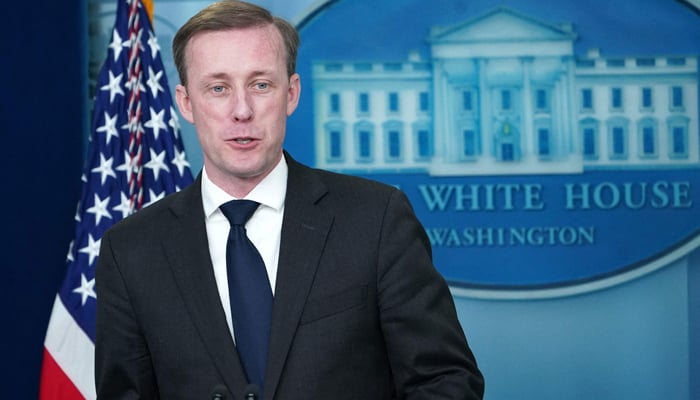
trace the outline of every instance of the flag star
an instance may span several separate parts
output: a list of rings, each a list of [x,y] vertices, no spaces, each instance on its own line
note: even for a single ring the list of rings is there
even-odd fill
[[[104,112],[105,121],[104,125],[101,126],[96,129],[97,132],[106,132],[106,144],[109,145],[112,137],[119,137],[118,132],[116,126],[118,115],[115,114],[113,117],[110,117],[108,113]]]
[[[129,46],[129,41],[122,41],[122,40],[116,28],[113,32],[112,42],[110,43],[108,47],[113,50],[114,54],[114,61],[116,62],[120,55],[123,48]]]
[[[101,183],[103,186],[108,176],[116,178],[116,174],[112,168],[113,158],[105,159],[104,154],[100,154],[100,166],[96,167],[91,170],[92,172],[101,174]]]
[[[119,204],[111,209],[114,211],[121,212],[122,214],[122,218],[125,218],[133,212],[133,207],[131,199],[123,192],[119,194],[121,198]]]
[[[169,172],[168,166],[164,163],[164,159],[166,154],[165,150],[158,154],[155,153],[153,149],[149,149],[150,151],[150,159],[145,165],[146,168],[152,169],[157,182],[159,175],[160,170],[164,171]]]
[[[160,83],[160,79],[162,78],[164,72],[161,70],[156,73],[150,65],[148,68],[148,77],[147,84],[151,90],[152,96],[155,97],[157,96],[159,91],[164,92],[164,90]]]
[[[164,117],[165,109],[164,109],[157,113],[155,111],[152,107],[149,107],[150,111],[150,119],[143,125],[147,128],[153,129],[154,135],[156,140],[158,140],[160,131],[162,129],[167,131],[167,127],[164,121]]]
[[[95,225],[99,225],[102,217],[106,217],[107,218],[112,219],[112,217],[108,210],[108,204],[110,199],[109,196],[104,199],[100,199],[99,195],[95,193],[94,196],[94,203],[93,207],[87,209],[86,211],[95,215],[96,221]]]
[[[121,94],[122,96],[125,94],[121,86],[121,82],[123,74],[119,74],[116,78],[110,69],[109,72],[109,83],[99,88],[104,91],[108,90],[110,93],[110,104],[112,103],[117,94]]]
[[[160,48],[157,39],[155,35],[152,31],[149,31],[149,37],[148,44],[151,50],[151,57],[155,59],[157,55],[160,50]]]
[[[79,293],[82,297],[82,305],[84,306],[88,298],[91,297],[96,299],[96,294],[94,288],[95,282],[94,278],[88,281],[84,274],[81,274],[81,285],[73,290],[73,293]]]
[[[165,197],[166,192],[164,191],[158,194],[157,194],[152,190],[154,189],[149,189],[149,202],[143,205],[145,206],[142,207],[146,207],[152,204]]]
[[[132,158],[128,151],[124,151],[124,162],[115,168],[118,171],[124,171],[127,180],[132,173],[136,173],[139,168],[136,164],[137,157]]]
[[[96,241],[95,241],[92,235],[93,234],[89,234],[88,241],[88,245],[84,247],[79,250],[80,253],[88,254],[89,258],[89,265],[91,266],[96,258],[98,257],[100,248],[101,239]]]
[[[185,151],[180,152],[176,147],[175,149],[175,156],[171,161],[177,168],[179,172],[180,175],[183,175],[185,168],[190,166],[189,162],[186,159]]]
[[[81,203],[79,200],[76,208],[76,212],[74,217],[75,221],[80,222],[81,220],[81,216],[80,212],[81,208]]]
[[[170,110],[170,117],[171,117],[168,122],[168,124],[173,130],[173,131],[175,138],[178,138],[180,128],[179,119],[175,110],[171,105]]]
[[[76,259],[74,259],[73,251],[75,242],[76,241],[72,240],[69,245],[69,248],[67,256],[67,262],[72,262]]]

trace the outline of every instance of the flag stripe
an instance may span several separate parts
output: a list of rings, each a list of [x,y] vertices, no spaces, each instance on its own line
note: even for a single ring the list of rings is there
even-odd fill
[[[39,400],[80,400],[84,398],[80,392],[51,356],[49,352],[45,350],[42,367],[42,378],[39,395]]]
[[[50,355],[50,361],[44,360],[44,372],[48,368],[53,377],[51,381],[55,384],[60,383],[59,388],[68,389],[63,378],[66,377],[73,382],[72,386],[77,392],[81,393],[83,398],[90,399],[96,398],[93,381],[94,371],[94,362],[82,362],[86,360],[94,360],[94,347],[91,340],[79,326],[65,308],[59,296],[56,296],[44,345],[46,354]],[[40,399],[45,400],[44,395],[53,396],[45,392]],[[42,388],[50,386],[42,381]],[[65,393],[70,395],[70,389]],[[61,397],[45,397],[49,398],[63,398]],[[62,369],[57,367],[61,365]]]

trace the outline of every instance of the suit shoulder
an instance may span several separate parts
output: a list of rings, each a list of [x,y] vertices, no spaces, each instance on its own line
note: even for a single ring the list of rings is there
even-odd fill
[[[365,193],[374,196],[389,196],[400,189],[382,182],[363,177],[350,175],[318,169],[312,170],[318,175],[320,180],[326,184],[331,191],[349,192],[356,193]]]
[[[294,198],[304,198],[312,202],[326,207],[346,209],[354,209],[359,203],[365,210],[369,207],[383,209],[391,203],[391,198],[406,197],[399,189],[393,186],[367,178],[339,173],[303,165],[292,160],[289,164],[289,173],[287,199]]]
[[[150,205],[144,207],[138,211],[121,220],[108,229],[107,233],[115,232],[134,233],[149,230],[159,225],[163,220],[172,216],[173,205],[181,201],[189,189],[184,189],[183,191],[172,193]]]
[[[397,190],[395,187],[377,181],[362,177],[340,173],[308,166],[297,161],[285,152],[289,172],[288,183],[293,187],[302,187],[313,190],[325,189],[336,190],[343,190],[383,192],[390,193]]]

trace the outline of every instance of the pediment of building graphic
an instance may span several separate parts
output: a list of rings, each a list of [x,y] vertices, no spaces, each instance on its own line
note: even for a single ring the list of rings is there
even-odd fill
[[[498,7],[482,15],[455,25],[444,27],[433,27],[428,40],[434,45],[456,43],[495,42],[567,41],[571,42],[577,37],[570,24],[554,25],[539,20],[505,7]]]

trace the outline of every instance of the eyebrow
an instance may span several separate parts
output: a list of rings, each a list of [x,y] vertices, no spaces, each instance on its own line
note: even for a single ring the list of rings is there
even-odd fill
[[[231,78],[229,74],[225,72],[215,72],[205,75],[206,80],[207,79],[226,79]],[[252,72],[249,76],[251,78],[255,78],[261,76],[267,75],[271,75],[274,73],[270,70],[257,70]]]

